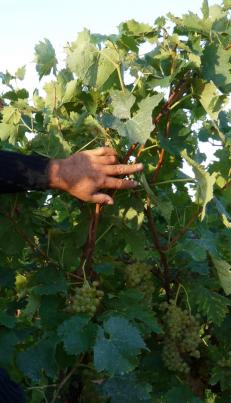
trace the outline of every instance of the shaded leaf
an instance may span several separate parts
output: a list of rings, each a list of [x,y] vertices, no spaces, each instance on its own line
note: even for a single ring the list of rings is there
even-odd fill
[[[199,188],[199,195],[201,199],[202,205],[201,221],[202,220],[203,220],[205,216],[206,207],[209,201],[212,200],[213,196],[213,187],[216,181],[217,173],[213,172],[211,175],[203,169],[203,167],[193,160],[188,156],[186,150],[185,150],[181,152],[182,157],[191,165],[195,174],[195,176],[198,182]]]
[[[56,362],[55,357],[56,346],[58,341],[57,337],[52,336],[48,338],[40,341],[36,344],[28,348],[27,350],[19,352],[17,356],[17,364],[20,369],[24,374],[24,375],[30,379],[34,382],[39,382],[43,370],[48,377],[55,378],[57,370],[57,366]]]
[[[94,342],[96,331],[96,327],[93,323],[89,322],[90,318],[83,315],[76,315],[65,321],[58,327],[58,334],[61,340],[63,341],[65,350],[69,354],[78,355],[87,351],[92,348]]]
[[[222,259],[218,259],[212,256],[212,260],[217,271],[218,276],[222,287],[225,292],[226,295],[230,295],[231,293],[231,265],[224,260]]]
[[[112,378],[105,381],[101,387],[104,395],[111,398],[111,403],[132,403],[147,402],[151,402],[151,398],[150,393],[152,389],[151,385],[147,383],[140,381],[133,373],[128,375],[120,376],[116,376]]]
[[[45,38],[44,41],[40,41],[35,47],[35,55],[36,69],[39,75],[40,80],[44,75],[49,75],[52,69],[54,74],[56,73],[56,67],[57,61],[54,48],[49,40]]]
[[[134,95],[127,91],[125,92],[124,92],[116,90],[110,92],[110,93],[112,100],[113,113],[117,118],[122,119],[129,119],[130,117],[130,111],[135,101],[135,99]]]
[[[128,372],[135,368],[137,364],[137,355],[140,353],[141,349],[146,349],[145,344],[136,327],[130,324],[127,320],[122,317],[116,316],[112,316],[104,322],[103,327],[99,327],[98,329],[96,341],[94,349],[94,363],[97,370],[102,371],[104,370],[112,374],[117,374],[123,372]]]

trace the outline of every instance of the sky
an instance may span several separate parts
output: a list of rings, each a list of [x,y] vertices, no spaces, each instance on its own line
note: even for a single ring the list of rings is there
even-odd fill
[[[190,2],[185,0],[97,0],[0,0],[0,71],[4,72],[7,68],[13,74],[18,67],[28,63],[31,71],[31,64],[33,60],[34,48],[35,44],[47,37],[52,43],[56,50],[59,58],[62,57],[62,49],[66,42],[70,42],[74,40],[79,32],[85,27],[89,29],[93,32],[103,33],[116,33],[120,22],[133,18],[140,22],[144,22],[152,24],[158,16],[164,15],[169,11],[176,15],[180,15],[190,10],[198,13],[202,4],[202,0],[194,0]],[[222,0],[209,0],[210,5],[220,2]]]
[[[58,60],[62,62],[65,57],[63,49],[66,43],[74,41],[78,33],[84,28],[88,28],[91,32],[104,34],[117,33],[117,27],[123,21],[131,19],[146,23],[153,24],[156,18],[170,12],[177,16],[187,13],[189,10],[199,14],[202,3],[202,0],[193,0],[193,1],[181,0],[80,0],[0,0],[0,72],[10,71],[13,75],[18,67],[26,65],[27,71],[24,83],[25,87],[30,90],[31,95],[34,88],[41,87],[46,78],[43,78],[42,83],[39,83],[35,68],[33,61],[34,57],[34,45],[45,38],[48,38],[54,46]],[[209,5],[220,4],[222,0],[209,0]]]

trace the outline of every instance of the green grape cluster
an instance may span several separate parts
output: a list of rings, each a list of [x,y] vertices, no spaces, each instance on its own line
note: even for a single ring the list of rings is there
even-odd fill
[[[231,351],[229,351],[227,355],[227,357],[223,357],[222,359],[218,361],[218,365],[222,367],[223,368],[230,368],[231,370]]]
[[[165,303],[161,307],[164,312],[164,319],[166,334],[163,350],[163,361],[168,369],[175,372],[179,372],[187,374],[190,370],[187,360],[191,357],[196,358],[200,358],[200,353],[198,349],[200,342],[200,325],[197,317],[192,316],[187,310],[183,310],[175,304],[175,301],[171,301],[169,304]]]
[[[97,309],[104,294],[103,290],[98,290],[97,288],[99,284],[96,280],[91,285],[86,281],[85,281],[81,288],[77,288],[76,293],[73,300],[73,310],[78,313],[84,313],[88,314],[92,317],[94,315]]]
[[[144,263],[136,263],[126,266],[125,273],[126,283],[128,287],[135,288],[142,292],[148,305],[152,305],[152,299],[153,293],[155,289],[153,282],[153,275],[151,269],[153,268],[149,265]]]

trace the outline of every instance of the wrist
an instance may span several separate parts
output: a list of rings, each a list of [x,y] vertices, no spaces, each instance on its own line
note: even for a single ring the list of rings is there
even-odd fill
[[[65,182],[63,181],[61,171],[62,173],[62,168],[63,160],[61,159],[52,159],[49,164],[48,171],[48,180],[49,188],[54,189],[65,190]]]

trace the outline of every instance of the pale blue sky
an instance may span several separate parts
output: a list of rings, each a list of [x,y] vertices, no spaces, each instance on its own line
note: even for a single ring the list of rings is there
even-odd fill
[[[152,24],[158,16],[164,15],[169,11],[178,16],[185,13],[189,10],[194,12],[199,13],[201,8],[202,0],[191,0],[193,1],[182,0],[80,0],[0,0],[0,72],[8,69],[11,73],[15,72],[17,68],[25,64],[27,65],[27,72],[24,84],[27,89],[32,93],[35,87],[41,87],[47,78],[43,78],[42,83],[39,83],[33,62],[34,47],[36,43],[46,37],[50,40],[55,48],[59,61],[64,59],[63,47],[67,41],[72,42],[76,37],[77,33],[85,27],[89,29],[93,32],[103,33],[116,33],[120,22],[133,18],[140,22],[144,22]],[[209,0],[209,5],[220,4],[222,0]],[[190,168],[186,173],[191,174]]]
[[[65,42],[74,40],[78,31],[82,31],[83,27],[89,28],[92,32],[109,33],[115,33],[117,25],[122,21],[133,18],[142,22],[147,22],[152,24],[157,17],[166,14],[169,10],[177,16],[190,10],[196,12],[200,11],[202,0],[185,1],[181,0],[157,0],[99,0],[97,1],[91,0],[0,0],[0,71],[7,69],[12,70],[25,63],[31,62],[33,58],[33,53],[34,45],[40,40],[46,37],[51,40],[58,53],[61,49]],[[221,0],[210,0],[210,5],[216,3],[220,3]]]

